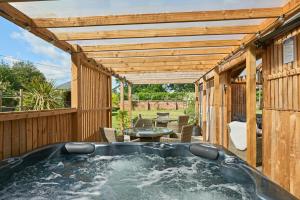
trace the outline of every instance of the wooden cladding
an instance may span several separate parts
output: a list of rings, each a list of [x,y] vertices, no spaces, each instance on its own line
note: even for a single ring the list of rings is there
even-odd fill
[[[87,141],[100,141],[99,132],[99,127],[110,127],[109,114],[111,111],[109,95],[111,86],[110,85],[111,83],[110,76],[108,76],[90,68],[84,67],[82,69],[82,78],[81,76],[82,83],[81,88],[82,86],[81,96],[82,94],[81,105],[81,118],[82,128],[81,132],[82,134],[80,140]]]
[[[300,85],[300,33],[299,35],[300,28],[299,28],[291,32],[274,40],[273,43],[266,47],[263,54],[263,75],[264,79],[263,88],[264,95],[263,124],[263,172],[273,180],[299,198],[300,198],[300,140]],[[283,64],[283,41],[293,36],[294,40],[295,48],[295,58],[293,63]]]
[[[111,127],[112,122],[111,121],[111,77],[107,74],[102,72],[96,64],[88,61],[84,55],[80,53],[75,53],[72,56],[73,65],[72,63],[72,106],[77,108],[78,112],[74,121],[77,130],[76,135],[78,141],[101,141],[99,133],[99,127]]]
[[[238,84],[232,83],[231,85],[231,89],[233,96],[232,94],[231,103],[231,117],[234,121],[235,120],[238,118],[242,118],[246,119],[246,84]]]
[[[38,111],[0,113],[0,160],[20,155],[46,145],[62,142],[77,141],[91,141],[95,142],[100,141],[99,127],[111,127],[111,76],[101,72],[97,67],[87,61],[79,53],[72,57],[72,106],[76,108],[69,109],[65,109]]]
[[[17,156],[33,150],[39,147],[54,143],[71,141],[73,140],[72,135],[73,131],[72,120],[75,113],[76,115],[76,109],[61,109],[63,110],[39,111],[32,112],[10,113],[5,113],[0,115],[0,160],[8,158],[13,156]]]

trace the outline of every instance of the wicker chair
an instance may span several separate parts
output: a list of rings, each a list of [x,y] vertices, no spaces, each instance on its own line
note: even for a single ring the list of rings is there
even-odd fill
[[[115,134],[116,132],[114,128],[100,128],[100,135],[101,141],[108,143],[117,142],[116,138],[116,134]]]
[[[134,126],[136,128],[151,128],[153,127],[153,123],[152,119],[147,119],[139,118],[136,122]]]
[[[173,138],[163,137],[160,138],[160,142],[164,142],[177,143],[181,142],[184,143],[191,142],[191,138],[193,129],[193,125],[184,125],[186,126],[182,126],[181,132],[180,134],[176,134],[177,138]]]
[[[118,142],[116,138],[116,132],[114,128],[100,128],[100,135],[101,141],[106,142],[104,143],[109,143]],[[137,142],[141,141],[138,139],[134,139],[136,140],[131,140],[128,142]]]
[[[168,126],[169,114],[170,113],[157,113],[156,123],[156,127],[166,127]]]
[[[168,119],[170,114],[168,113],[157,113],[157,118],[162,117],[163,118],[167,118]]]
[[[180,132],[182,129],[182,127],[188,124],[189,116],[187,115],[181,115],[183,116],[179,116],[178,119],[178,129],[177,133],[181,133]]]

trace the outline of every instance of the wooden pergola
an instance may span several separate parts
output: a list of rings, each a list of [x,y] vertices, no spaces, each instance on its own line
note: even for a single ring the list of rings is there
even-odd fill
[[[51,123],[68,131],[69,136],[62,139],[43,139],[35,144],[28,144],[27,151],[43,145],[64,140],[89,141],[101,141],[95,134],[100,126],[111,126],[111,76],[121,79],[121,109],[124,109],[124,85],[127,81],[129,86],[128,95],[129,101],[131,101],[131,84],[150,84],[191,83],[195,84],[196,110],[198,117],[200,108],[205,111],[210,104],[214,109],[213,129],[214,135],[210,142],[228,147],[228,137],[226,127],[223,123],[228,121],[228,117],[231,111],[229,97],[224,98],[223,92],[232,88],[225,88],[231,81],[230,71],[241,64],[245,64],[247,76],[246,80],[247,142],[247,161],[250,165],[255,166],[256,156],[256,66],[256,60],[263,58],[263,70],[267,57],[264,49],[257,48],[259,39],[265,35],[274,31],[298,13],[300,9],[300,0],[292,0],[285,4],[270,8],[245,8],[230,10],[219,10],[159,13],[142,14],[77,16],[57,17],[50,16],[40,17],[29,17],[30,13],[22,12],[14,2],[21,2],[25,4],[31,0],[0,1],[0,15],[8,20],[66,52],[70,53],[72,57],[72,110],[49,112],[37,114],[10,115],[14,117],[0,117],[0,137],[1,135],[1,127],[13,127],[17,120],[45,117],[51,116]],[[15,149],[11,146],[0,146],[0,150],[4,149],[0,159],[26,152],[25,148]],[[290,178],[287,189],[296,195],[300,195],[295,191],[295,187],[299,186],[299,178]],[[209,119],[206,112],[202,112],[202,128],[204,132],[204,140],[206,140],[206,123]],[[214,98],[207,102],[208,88],[214,86]],[[199,84],[203,89],[203,102],[199,106]],[[118,41],[110,44],[99,44],[94,41],[105,41],[111,40]],[[60,115],[66,115],[66,122],[62,123],[56,118]],[[122,42],[126,40],[145,41],[146,38],[151,42]],[[271,168],[263,169],[269,177]],[[147,28],[147,25],[157,25],[159,28]],[[165,24],[173,24],[173,28],[161,26]],[[4,139],[13,144],[13,135],[12,138]],[[270,80],[280,76],[275,74],[274,77],[266,77]],[[224,106],[229,114],[222,112]],[[101,27],[114,27],[109,30]],[[38,9],[31,3],[32,9]],[[46,134],[43,128],[41,134]],[[287,184],[288,180],[280,185]],[[125,28],[131,26],[136,28]],[[36,135],[40,134],[38,129]],[[277,181],[277,177],[272,176]]]
[[[30,18],[8,3],[1,3],[0,7],[2,16],[58,47],[70,53],[82,53],[90,62],[94,62],[100,70],[104,71],[111,74],[122,74],[122,77],[129,80],[133,83],[144,84],[151,83],[171,83],[173,78],[174,83],[192,83],[213,67],[227,58],[233,53],[237,51],[255,39],[257,35],[264,32],[275,22],[289,10],[283,10],[283,7],[265,8],[256,8],[233,10],[200,11],[144,14],[101,16],[90,16],[78,17],[56,18],[49,17],[41,18]],[[180,28],[149,29],[90,31],[78,31],[74,32],[74,28],[79,28],[106,26],[135,25],[173,23],[206,22],[232,20],[247,20],[251,19],[267,19],[260,24],[231,26],[196,26]],[[174,37],[199,36],[209,36],[212,35],[245,35],[240,39],[229,39],[199,40],[175,42],[165,42],[124,44],[102,45],[75,45],[77,41],[86,40],[97,40],[116,39]],[[183,76],[179,73],[173,73],[169,76],[169,72],[185,72]],[[145,78],[139,79],[141,73]],[[63,31],[56,31],[56,29],[63,29]],[[21,2],[19,1],[7,1],[10,2]],[[168,75],[163,77],[163,73]],[[150,74],[148,79],[146,74]]]

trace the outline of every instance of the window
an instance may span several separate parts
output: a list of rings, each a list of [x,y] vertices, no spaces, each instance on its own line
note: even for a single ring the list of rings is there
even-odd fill
[[[291,37],[287,39],[283,42],[283,63],[286,64],[294,61],[294,54],[295,56],[294,50],[295,52],[294,43],[294,37]]]

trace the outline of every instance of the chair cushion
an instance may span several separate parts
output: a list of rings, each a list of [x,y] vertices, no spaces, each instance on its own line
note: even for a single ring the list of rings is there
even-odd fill
[[[228,124],[228,125],[230,129],[230,138],[232,141],[232,142],[236,149],[243,151],[246,150],[247,146],[247,135],[246,124],[247,123],[243,122],[234,121]]]

